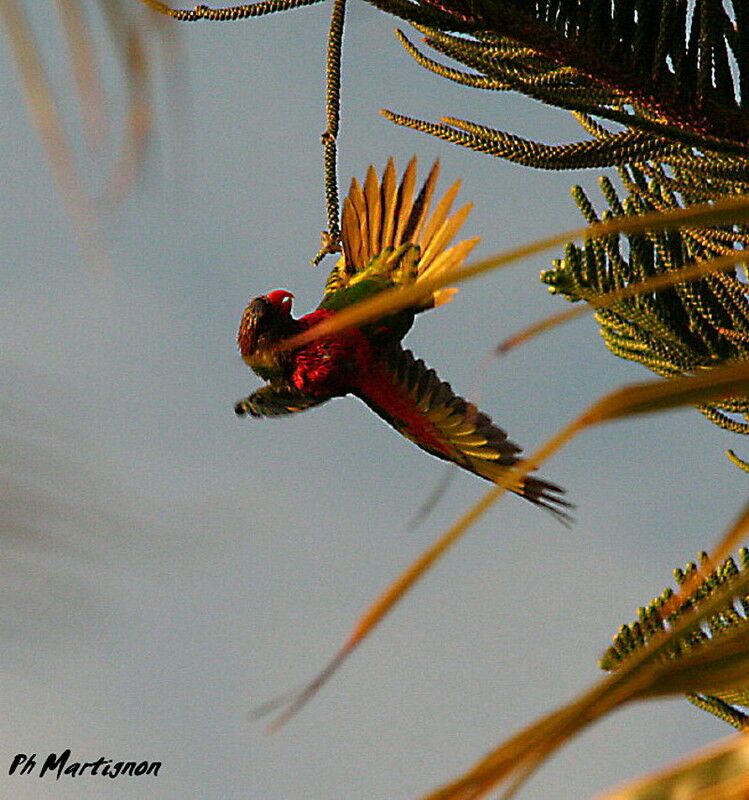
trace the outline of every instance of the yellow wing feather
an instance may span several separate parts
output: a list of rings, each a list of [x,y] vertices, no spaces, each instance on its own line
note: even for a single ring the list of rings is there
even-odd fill
[[[395,230],[393,246],[396,247],[402,242],[404,231],[410,215],[413,203],[413,195],[416,179],[416,168],[417,160],[414,156],[409,162],[403,176],[398,192],[398,197],[395,212]]]
[[[368,257],[371,258],[381,251],[380,243],[381,223],[380,187],[374,167],[370,166],[367,172],[364,189],[364,194],[366,206],[369,240],[369,250]]]
[[[389,158],[383,174],[381,187],[382,201],[382,209],[383,217],[381,229],[381,240],[383,248],[387,248],[392,246],[395,231],[394,218],[397,201],[397,185],[395,168],[393,158]]]
[[[411,214],[402,235],[402,241],[406,241],[418,243],[420,239],[422,230],[427,222],[431,203],[439,176],[440,170],[439,161],[435,161],[412,209]]]
[[[380,180],[373,166],[368,168],[363,186],[354,178],[342,207],[342,256],[334,268],[326,286],[326,295],[349,285],[377,261],[377,271],[387,268],[394,283],[404,285],[459,268],[479,241],[473,238],[450,245],[464,223],[472,207],[470,203],[453,213],[452,207],[460,187],[460,181],[456,181],[431,209],[440,172],[439,161],[435,161],[415,200],[417,160],[414,156],[409,162],[398,185],[394,160],[389,158]],[[458,289],[449,288],[436,291],[428,307],[447,303]],[[415,266],[406,270],[400,269],[400,254],[407,252],[407,245],[413,245]],[[394,251],[392,257],[383,254]]]
[[[432,239],[436,230],[442,225],[449,214],[456,196],[460,189],[461,183],[457,181],[449,187],[447,191],[439,201],[431,215],[428,224],[424,227],[423,238],[419,242],[423,250]]]

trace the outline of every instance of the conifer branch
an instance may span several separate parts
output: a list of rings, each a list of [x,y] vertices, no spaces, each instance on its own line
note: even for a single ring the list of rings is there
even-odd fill
[[[749,550],[743,548],[739,551],[738,564],[731,556],[704,577],[688,599],[672,611],[674,592],[668,587],[646,606],[639,609],[637,621],[621,626],[612,643],[599,661],[599,666],[606,671],[615,671],[629,656],[645,647],[651,639],[680,619],[684,613],[705,603],[721,587],[734,581],[749,569]],[[749,624],[749,595],[740,597],[707,620],[706,630],[698,629],[685,638],[675,641],[666,658],[677,660],[693,652],[705,644],[739,628],[746,628]],[[739,729],[745,729],[747,722],[747,714],[738,707],[749,705],[749,691],[742,685],[722,689],[714,695],[706,693],[690,693],[685,696],[691,703]],[[693,562],[673,572],[679,587],[698,576],[698,565]],[[699,556],[699,571],[711,569],[707,554],[703,552]]]
[[[212,8],[205,5],[197,5],[192,9],[177,9],[157,0],[141,0],[145,5],[160,13],[182,22],[209,21],[233,21],[272,14],[322,2],[324,0],[263,0],[259,2],[221,8]]]

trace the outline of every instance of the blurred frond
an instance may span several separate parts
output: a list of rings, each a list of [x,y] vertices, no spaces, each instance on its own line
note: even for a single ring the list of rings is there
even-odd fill
[[[66,127],[59,109],[58,93],[45,65],[45,51],[50,44],[39,41],[33,31],[34,10],[21,0],[0,0],[0,19],[9,41],[30,111],[56,180],[90,264],[100,266],[106,258],[94,209],[94,196],[102,195],[110,200],[118,199],[129,190],[143,164],[147,139],[152,127],[154,70],[151,53],[167,54],[177,33],[137,6],[115,0],[59,0],[57,6],[61,30],[68,51],[70,75],[79,96],[81,135],[76,128]],[[97,17],[103,17],[109,27],[112,41],[127,87],[127,108],[122,125],[123,143],[116,157],[106,145],[109,122],[105,108],[108,84],[93,46]],[[94,156],[106,152],[108,177],[102,181],[96,176],[100,170]],[[87,149],[83,168],[72,142],[86,141]]]
[[[142,9],[114,0],[96,0],[108,26],[111,42],[118,59],[126,87],[126,109],[120,134],[122,141],[105,192],[110,200],[119,200],[131,189],[144,164],[148,141],[153,132],[155,105],[154,101],[156,58],[169,65],[178,60],[178,31],[157,17],[144,13]]]
[[[639,609],[637,621],[621,626],[611,645],[599,661],[600,668],[613,672],[632,654],[645,647],[652,638],[671,627],[687,611],[698,608],[721,587],[736,581],[738,576],[749,571],[749,550],[742,548],[738,554],[738,565],[731,556],[703,578],[689,597],[674,609],[669,607],[674,596],[673,589],[667,588],[647,605]],[[749,625],[749,594],[737,598],[707,620],[702,627],[692,631],[688,636],[673,642],[663,657],[675,660],[692,653],[706,643],[740,627]],[[715,694],[690,693],[686,696],[695,705],[739,729],[745,728],[749,718],[744,708],[749,707],[749,687],[741,685],[725,688]],[[692,562],[683,569],[675,569],[674,576],[679,587],[698,576],[698,565]],[[702,572],[711,568],[707,553],[703,552],[698,557]]]
[[[695,800],[731,800],[746,797],[749,792],[749,741],[745,736],[733,735],[718,744],[698,751],[672,765],[644,776],[599,796],[596,800],[675,800],[679,798],[691,798]]]

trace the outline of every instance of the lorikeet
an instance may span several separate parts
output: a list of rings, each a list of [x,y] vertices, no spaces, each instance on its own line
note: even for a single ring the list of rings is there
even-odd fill
[[[345,394],[356,395],[400,433],[431,454],[454,463],[490,481],[497,481],[518,458],[519,447],[477,407],[454,394],[450,386],[400,344],[418,313],[449,301],[457,289],[440,289],[420,305],[402,310],[370,324],[308,342],[294,349],[278,349],[279,344],[358,301],[395,286],[405,286],[459,267],[479,240],[474,238],[448,246],[471,210],[470,203],[451,215],[451,207],[461,183],[455,182],[429,214],[432,197],[439,173],[437,161],[415,200],[416,162],[413,158],[398,185],[393,160],[389,160],[380,182],[373,167],[369,168],[363,188],[354,178],[344,203],[342,217],[342,255],[327,281],[322,301],[317,309],[296,320],[291,313],[293,294],[282,288],[251,300],[242,317],[237,340],[244,362],[268,384],[235,405],[237,415],[274,416],[298,412]],[[513,491],[567,521],[569,504],[558,496],[565,491],[553,483],[527,476]]]

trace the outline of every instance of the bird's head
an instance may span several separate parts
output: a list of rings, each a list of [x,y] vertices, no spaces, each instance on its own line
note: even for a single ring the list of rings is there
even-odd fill
[[[246,360],[271,349],[294,332],[294,321],[291,315],[291,308],[294,295],[284,289],[279,289],[254,299],[247,305],[242,317],[237,338],[237,343],[242,356]]]

